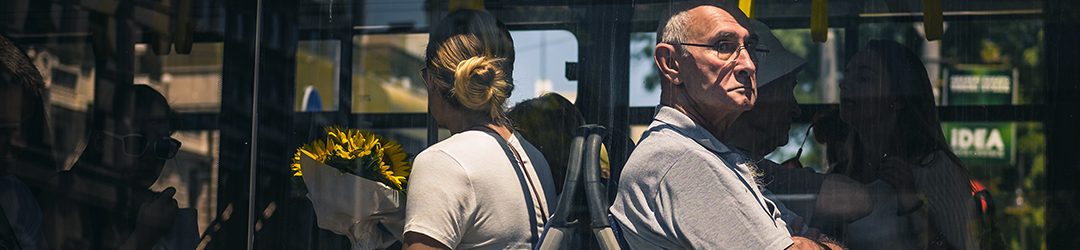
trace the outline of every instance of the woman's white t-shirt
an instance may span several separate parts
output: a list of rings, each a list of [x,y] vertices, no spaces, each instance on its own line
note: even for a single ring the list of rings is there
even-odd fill
[[[532,249],[538,238],[555,203],[554,184],[548,164],[540,152],[516,133],[508,142],[521,158],[525,172],[515,168],[506,152],[496,139],[497,135],[479,131],[466,131],[457,134],[424,150],[415,158],[409,182],[406,206],[406,223],[404,232],[414,232],[426,235],[453,249]]]

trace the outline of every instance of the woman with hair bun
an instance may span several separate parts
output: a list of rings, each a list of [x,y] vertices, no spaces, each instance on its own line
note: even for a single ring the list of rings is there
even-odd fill
[[[550,213],[549,204],[555,204],[554,184],[547,162],[539,151],[510,128],[503,106],[514,88],[512,77],[514,58],[513,41],[505,25],[486,12],[473,10],[459,10],[446,17],[431,32],[426,52],[426,61],[422,72],[429,95],[429,111],[438,124],[453,133],[450,137],[424,150],[415,158],[407,196],[404,249],[533,249]]]

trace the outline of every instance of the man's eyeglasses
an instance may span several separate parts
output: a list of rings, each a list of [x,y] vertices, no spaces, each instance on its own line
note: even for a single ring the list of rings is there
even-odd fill
[[[742,45],[736,42],[730,41],[721,41],[711,45],[704,44],[684,43],[680,43],[680,45],[703,47],[711,48],[717,51],[717,57],[722,60],[731,60],[739,56],[739,52],[744,48],[750,52],[751,60],[756,63],[765,59],[769,52],[768,46],[758,43],[753,43]]]
[[[158,138],[151,141],[151,140],[140,134],[120,135],[106,131],[100,131],[107,135],[120,140],[123,144],[123,151],[127,156],[137,157],[141,156],[152,146],[154,149],[155,156],[159,159],[165,160],[174,158],[181,146],[181,142],[173,138],[167,137]]]

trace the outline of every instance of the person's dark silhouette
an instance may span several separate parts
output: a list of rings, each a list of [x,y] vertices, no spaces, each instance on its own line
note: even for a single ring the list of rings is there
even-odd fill
[[[48,201],[42,204],[45,212],[44,226],[48,242],[55,249],[150,249],[171,229],[176,219],[178,209],[176,200],[172,198],[176,191],[171,187],[158,194],[148,189],[158,178],[167,159],[174,158],[180,146],[180,142],[170,137],[177,127],[177,118],[162,95],[146,85],[118,86],[111,102],[103,102],[98,105],[110,105],[98,110],[92,121],[88,145],[71,170],[62,172],[50,180],[45,190]]]

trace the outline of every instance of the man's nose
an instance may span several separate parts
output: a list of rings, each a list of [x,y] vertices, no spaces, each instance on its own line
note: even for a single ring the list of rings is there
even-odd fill
[[[735,69],[738,74],[752,75],[756,74],[756,65],[752,58],[751,58],[749,49],[744,46],[741,46],[738,52],[733,63],[737,64]]]

